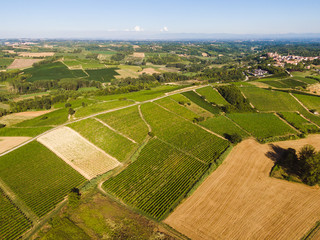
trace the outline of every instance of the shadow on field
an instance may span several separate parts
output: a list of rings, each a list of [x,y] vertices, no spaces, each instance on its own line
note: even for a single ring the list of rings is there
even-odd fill
[[[296,150],[291,148],[285,149],[280,147],[280,146],[272,144],[269,144],[272,150],[267,152],[265,155],[275,163],[275,164],[271,171],[270,175],[273,175],[274,172],[280,170],[280,167],[286,174],[290,175],[294,175],[299,176],[301,172],[301,167],[297,157]]]

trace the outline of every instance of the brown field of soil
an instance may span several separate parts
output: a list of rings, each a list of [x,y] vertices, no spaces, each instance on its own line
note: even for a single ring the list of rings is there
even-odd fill
[[[121,164],[117,161],[118,160],[107,154],[102,150],[94,145],[84,138],[77,132],[67,127],[61,127],[50,132],[38,138],[37,140],[44,145],[62,159],[76,170],[81,174],[88,179],[95,177],[100,174],[102,174],[116,167]]]
[[[291,239],[299,239],[311,229],[320,218],[320,192],[319,187],[310,187],[303,184],[268,177],[274,162],[265,155],[271,150],[271,146],[267,144],[261,145],[251,138],[237,145],[231,152],[220,167],[207,178],[198,189],[175,210],[165,221],[169,225],[192,239]],[[290,147],[297,149],[308,143],[320,150],[320,135],[312,135],[304,139],[292,141],[278,142],[274,144],[284,148]]]
[[[15,113],[3,116],[4,117],[0,117],[0,123],[5,124],[8,126],[16,124],[26,120],[31,119],[35,117],[40,116],[49,112],[53,111],[55,110],[44,110],[42,111],[32,111]]]
[[[152,68],[147,68],[143,69],[140,73],[140,74],[147,73],[145,74],[150,74],[151,75],[155,73],[159,73],[159,72]]]
[[[142,52],[134,52],[133,55],[133,57],[138,58],[144,58],[145,56],[146,55]]]
[[[19,145],[24,142],[30,139],[30,137],[0,137],[0,153],[7,152],[5,151],[9,150],[14,147]]]
[[[10,66],[7,67],[7,69],[14,69],[25,68],[32,67],[33,64],[42,60],[43,59],[15,59]]]
[[[27,52],[22,52],[18,54],[20,55],[18,56],[27,57],[45,57],[52,56],[56,53],[52,52],[39,52],[35,53]]]

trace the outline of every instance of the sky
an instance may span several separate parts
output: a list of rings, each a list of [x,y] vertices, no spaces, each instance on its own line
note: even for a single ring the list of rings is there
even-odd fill
[[[274,34],[297,33],[320,33],[320,0],[301,1],[295,0],[218,0],[164,0],[158,1],[148,0],[111,0],[30,0],[23,0],[7,1],[1,0],[0,5],[1,10],[0,21],[0,37],[61,37],[76,36],[81,37],[109,35],[156,34],[198,33],[209,34],[220,33],[243,34]]]

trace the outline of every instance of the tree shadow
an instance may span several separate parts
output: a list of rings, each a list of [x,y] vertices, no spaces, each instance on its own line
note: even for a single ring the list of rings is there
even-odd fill
[[[273,168],[274,170],[274,167],[279,166],[289,175],[293,175],[300,176],[301,174],[301,165],[298,159],[298,157],[295,149],[289,148],[288,149],[282,148],[280,146],[272,144],[269,144],[272,150],[267,152],[265,155],[275,163],[275,165]]]

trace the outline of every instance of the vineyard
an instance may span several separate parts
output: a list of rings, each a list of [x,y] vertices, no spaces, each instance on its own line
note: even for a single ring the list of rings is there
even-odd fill
[[[188,98],[193,102],[204,109],[214,114],[218,114],[220,109],[214,106],[210,103],[204,100],[203,98],[193,91],[189,91],[187,92],[182,93],[184,96]]]
[[[127,136],[140,143],[144,140],[147,135],[148,131],[148,129],[146,125],[141,118],[137,106],[132,106],[134,107],[128,107],[128,108],[117,111],[111,112],[106,114],[100,115],[96,118],[102,119],[101,120],[109,125],[113,128]]]
[[[205,162],[211,162],[215,160],[229,145],[228,141],[222,139],[210,133],[172,113],[167,111],[153,103],[147,103],[140,106],[146,120],[151,126],[152,130],[157,137],[173,145],[189,154],[191,154]]]
[[[203,122],[199,122],[201,123],[199,124],[210,130],[222,136],[226,136],[226,134],[228,135],[237,134],[243,137],[248,137],[248,135],[245,131],[240,128],[233,122],[229,119],[224,116],[219,116],[211,118],[210,118]]]
[[[5,183],[20,199],[24,201],[29,208],[40,218],[51,210],[69,193],[72,188],[80,185],[85,182],[85,178],[59,158],[52,152],[38,142],[34,141],[24,146],[1,157],[0,158],[0,177]]]
[[[117,159],[121,162],[126,160],[130,157],[137,147],[137,144],[136,144],[124,137],[110,129],[98,121],[94,119],[90,118],[77,122],[67,125],[79,133],[85,138],[109,154],[113,157]]]
[[[202,96],[204,96],[207,101],[211,103],[213,103],[219,105],[228,105],[229,103],[214,89],[210,86],[206,87],[205,87],[197,89],[196,92],[197,92]]]
[[[242,87],[240,89],[254,106],[259,110],[262,111],[279,111],[277,112],[286,111],[297,111],[299,107],[298,101],[297,103],[288,93],[278,91],[270,90],[266,90],[255,87]]]
[[[294,94],[295,97],[299,99],[309,110],[314,110],[319,112],[320,110],[320,97],[318,96],[314,96],[298,94]]]
[[[93,80],[103,82],[110,82],[116,75],[120,75],[115,71],[117,69],[115,68],[110,68],[106,69],[98,69],[86,70],[86,71],[89,75],[89,80]]]
[[[304,133],[314,133],[319,131],[320,129],[315,125],[311,123],[304,118],[300,116],[297,112],[283,112],[279,113],[280,116],[293,126],[299,130]]]
[[[249,132],[259,140],[278,136],[282,136],[292,134],[296,134],[298,133],[285,123],[278,118],[278,117],[271,113],[240,113],[236,114],[228,114],[227,116],[239,125],[244,129]]]
[[[180,104],[168,97],[167,98],[163,98],[159,100],[158,100],[154,102],[162,106],[170,111],[175,113],[181,116],[186,119],[191,120],[191,121],[196,118],[199,118],[199,115],[196,114],[187,108]]]
[[[80,109],[76,110],[75,117],[80,118],[80,117],[84,117],[92,114],[108,110],[115,108],[126,106],[132,104],[133,104],[133,102],[128,100],[113,100],[115,101],[103,102],[102,102],[94,104],[79,108]]]
[[[126,203],[159,220],[168,214],[172,210],[208,167],[206,164],[202,163],[170,146],[157,139],[152,139],[143,149],[137,160],[130,165],[118,175],[106,181],[103,185],[105,189]]]
[[[18,239],[22,233],[23,233],[27,230],[32,227],[32,223],[24,214],[15,204],[11,202],[10,197],[6,196],[2,189],[0,187],[0,239]]]

